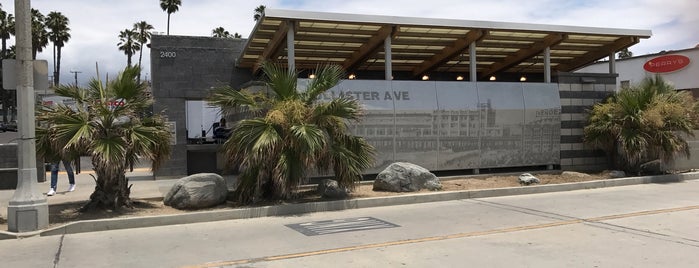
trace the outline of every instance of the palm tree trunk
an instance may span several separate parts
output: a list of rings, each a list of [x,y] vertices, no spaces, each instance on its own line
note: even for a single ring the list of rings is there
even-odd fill
[[[56,57],[56,47],[57,47],[55,43],[53,45],[53,82],[54,86],[58,85],[56,81],[57,80]]]
[[[131,59],[132,57],[132,53],[128,53],[127,56],[127,66],[130,67],[131,67],[131,63],[132,63]]]
[[[170,18],[170,13],[168,13],[167,28],[167,35],[169,35]]]
[[[140,45],[141,49],[139,51],[139,58],[138,63],[139,69],[139,73],[137,77],[137,83],[141,84],[140,83],[141,75],[141,70],[143,69],[141,65],[142,61],[142,57],[143,45],[145,43],[141,42]]]
[[[90,200],[81,209],[81,211],[86,211],[97,208],[111,210],[117,210],[123,207],[133,208],[130,198],[130,186],[128,186],[128,180],[125,176],[124,167],[107,167],[98,165],[94,165],[97,178],[95,179],[96,183],[94,191],[90,196]],[[97,163],[93,158],[93,164]]]
[[[61,46],[58,46],[57,49],[57,53],[56,70],[54,78],[55,80],[55,84],[58,85],[60,84],[60,71],[61,53]]]

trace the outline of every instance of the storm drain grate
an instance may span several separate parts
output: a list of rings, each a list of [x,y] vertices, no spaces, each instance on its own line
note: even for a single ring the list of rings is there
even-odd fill
[[[357,218],[353,218],[332,220],[320,221],[286,225],[286,226],[307,236],[311,236],[331,234],[337,233],[359,231],[377,229],[400,227],[401,226],[395,224],[371,217],[361,217]]]

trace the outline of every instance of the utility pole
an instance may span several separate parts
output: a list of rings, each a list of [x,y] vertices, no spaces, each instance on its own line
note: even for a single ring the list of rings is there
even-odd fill
[[[78,80],[77,77],[78,73],[81,73],[81,71],[71,70],[70,73],[74,73],[75,81],[75,85],[77,88],[78,84]]]
[[[15,0],[16,32],[17,95],[18,123],[18,132],[19,136],[17,153],[18,161],[18,170],[17,187],[8,205],[8,229],[12,232],[27,232],[42,229],[48,227],[48,206],[46,197],[39,191],[37,180],[37,169],[35,135],[35,121],[34,114],[35,104],[33,74],[31,19],[30,11],[31,5],[31,0]]]

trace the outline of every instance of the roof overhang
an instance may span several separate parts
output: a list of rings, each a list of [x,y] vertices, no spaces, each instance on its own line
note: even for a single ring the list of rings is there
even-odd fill
[[[650,38],[651,30],[584,27],[520,23],[368,15],[268,9],[255,26],[238,61],[239,67],[257,70],[262,62],[271,61],[286,63],[287,51],[287,29],[294,28],[295,65],[297,69],[312,69],[321,64],[331,63],[343,66],[348,72],[359,71],[380,71],[384,69],[384,54],[383,43],[386,37],[391,37],[392,70],[410,72],[416,76],[432,72],[469,72],[469,45],[475,41],[477,53],[476,60],[478,76],[484,76],[502,72],[525,73],[544,72],[543,51],[549,46],[552,71],[568,72],[638,43],[641,38]]]

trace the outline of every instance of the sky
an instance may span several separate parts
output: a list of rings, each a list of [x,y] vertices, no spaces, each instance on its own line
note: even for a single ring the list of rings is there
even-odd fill
[[[640,55],[672,50],[691,48],[699,44],[699,1],[694,0],[483,0],[269,0],[183,0],[178,12],[171,14],[170,35],[211,36],[212,29],[220,26],[232,33],[238,32],[246,39],[255,25],[253,18],[255,6],[263,5],[271,9],[279,9],[398,16],[546,24],[652,30],[653,36],[649,39],[644,39],[630,48],[634,55]],[[96,75],[95,68],[97,62],[101,75],[114,76],[127,65],[126,55],[117,48],[119,31],[132,27],[135,22],[145,21],[155,27],[154,32],[165,34],[167,26],[167,14],[159,7],[159,0],[31,0],[31,6],[45,15],[52,11],[62,12],[70,21],[71,37],[62,50],[60,83],[73,83],[75,76],[70,71],[78,71],[78,83],[83,85]],[[36,58],[49,60],[49,75],[52,71],[52,51],[50,43]],[[143,58],[144,76],[150,77],[149,49],[145,48]],[[13,0],[0,0],[3,10],[15,14]],[[138,62],[138,54],[131,61]],[[8,44],[15,44],[13,38]]]

